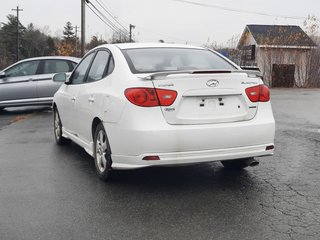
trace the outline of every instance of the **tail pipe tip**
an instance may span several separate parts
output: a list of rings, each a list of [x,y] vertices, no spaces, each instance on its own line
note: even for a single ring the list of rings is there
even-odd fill
[[[246,160],[246,165],[251,167],[255,167],[255,166],[259,165],[259,161],[257,161],[257,160],[253,158],[250,158]]]

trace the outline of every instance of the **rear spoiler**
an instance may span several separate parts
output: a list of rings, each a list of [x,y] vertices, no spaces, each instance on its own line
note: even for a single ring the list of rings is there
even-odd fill
[[[236,71],[236,72],[247,73],[248,77],[256,78],[256,77],[260,78],[264,77],[263,76],[259,70],[247,70],[243,69],[243,70]]]
[[[245,73],[249,76],[248,77],[256,78],[257,77],[261,78],[262,76],[260,72],[261,71],[251,70],[213,70],[210,69],[206,70],[190,70],[176,71],[172,71],[158,72],[154,73],[142,78],[143,79],[147,80],[151,80],[162,79],[170,75],[181,74],[213,74],[232,73]]]

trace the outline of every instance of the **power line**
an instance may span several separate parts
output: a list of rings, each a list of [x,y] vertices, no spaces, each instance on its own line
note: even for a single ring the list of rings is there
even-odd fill
[[[128,31],[116,18],[104,5],[103,2],[101,4],[100,1],[96,0],[96,1],[100,6],[113,20],[120,26],[124,29],[124,31],[128,32]]]
[[[120,30],[115,28],[107,22],[93,10],[93,9],[88,3],[87,5],[88,7],[100,20],[108,26],[114,31],[116,32]]]
[[[133,24],[130,24],[126,21],[122,21],[120,20],[122,19],[118,18],[119,20],[116,19],[115,15],[113,10],[105,4],[103,0],[96,0],[100,7],[102,7],[108,14],[108,15],[112,17],[114,21],[116,21],[120,26],[124,28],[126,32],[128,35],[128,30],[126,30],[125,27],[122,26],[125,24],[120,24],[120,21],[122,22],[128,23],[129,25],[129,26]],[[188,41],[181,39],[177,38],[164,34],[155,32],[151,30],[139,26],[137,28],[154,34],[165,37],[172,39],[177,41],[186,43],[186,42],[198,44],[199,45],[201,43],[199,43]],[[129,31],[129,40],[130,38],[130,29]]]
[[[110,7],[111,6],[107,4],[102,0],[100,0],[100,1],[105,8],[109,11],[115,20],[120,22],[122,25],[120,26],[124,26],[129,24],[129,22],[124,20],[125,19],[121,19],[121,18],[117,16],[119,15],[114,13],[117,13]]]
[[[94,4],[90,1],[86,1],[89,8],[103,23],[110,27],[113,31],[118,32],[124,32],[124,31],[111,22]],[[203,45],[200,43],[177,38],[169,35],[160,33],[144,28],[139,25],[137,28],[142,30],[148,32],[161,36],[166,37],[173,40],[185,43],[191,43],[199,45]],[[107,12],[109,16],[119,24],[119,23],[110,9],[105,4],[102,0],[95,0],[103,10]],[[125,34],[129,34],[129,39],[130,37],[130,31],[126,30],[121,24],[120,26],[125,30]],[[132,25],[133,24],[129,24],[129,26]]]
[[[118,27],[107,18],[92,2],[88,1],[87,2],[94,8],[91,8],[87,3],[87,5],[92,12],[104,23],[108,26],[115,32],[120,34],[120,38],[121,38],[121,34],[123,34],[127,35],[128,33],[128,32],[125,28],[125,31],[121,29]]]
[[[141,29],[147,32],[149,32],[160,36],[169,38],[170,39],[185,43],[191,43],[199,45],[203,45],[203,44],[196,42],[190,41],[183,39],[178,38],[165,34],[153,31],[149,29],[147,29],[143,27],[142,28],[139,24],[139,27],[136,28]]]
[[[111,28],[115,31],[117,32],[120,31],[121,33],[121,29],[120,29],[107,18],[94,4],[90,1],[88,1],[89,3],[101,17],[105,20],[104,22]],[[89,6],[88,3],[87,5]],[[93,10],[92,8],[91,10]]]
[[[103,18],[109,22],[114,28],[116,28],[121,31],[121,29],[113,23],[112,22],[112,21],[107,18],[95,5],[91,2],[90,3],[98,12],[102,17],[103,15]],[[110,15],[113,19],[113,16],[108,12],[107,11],[108,15]],[[99,4],[101,3],[96,0],[97,3],[101,6],[103,5]],[[104,8],[103,9],[106,11]]]
[[[242,13],[247,13],[251,14],[260,15],[264,16],[282,18],[289,19],[302,20],[306,18],[299,16],[294,16],[278,15],[270,14],[262,12],[239,9],[227,7],[216,5],[203,3],[190,1],[186,0],[171,0],[174,1],[190,4],[193,5],[197,5],[197,6],[213,8],[222,10],[235,12]]]

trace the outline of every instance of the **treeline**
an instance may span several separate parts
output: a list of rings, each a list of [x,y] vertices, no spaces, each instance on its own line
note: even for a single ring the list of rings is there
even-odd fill
[[[76,30],[69,21],[64,27],[62,38],[50,36],[45,29],[43,30],[37,28],[31,23],[25,27],[20,21],[18,25],[20,42],[18,50],[19,52],[19,60],[32,57],[59,55],[80,57],[80,41],[76,33]],[[17,35],[17,18],[13,15],[7,15],[7,23],[2,23],[2,27],[0,29],[0,70],[17,61],[17,47],[16,43]],[[101,44],[107,43],[107,41],[100,39],[96,36],[93,36],[88,44],[85,45],[87,51]],[[109,42],[124,42],[129,41],[127,37],[113,33],[113,36]]]

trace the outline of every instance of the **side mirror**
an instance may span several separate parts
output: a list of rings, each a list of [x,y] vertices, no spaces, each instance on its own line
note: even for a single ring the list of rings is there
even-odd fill
[[[58,73],[53,76],[53,81],[56,82],[67,82],[68,79],[66,73]]]
[[[5,72],[0,72],[0,79],[2,79],[6,78],[6,76]]]

